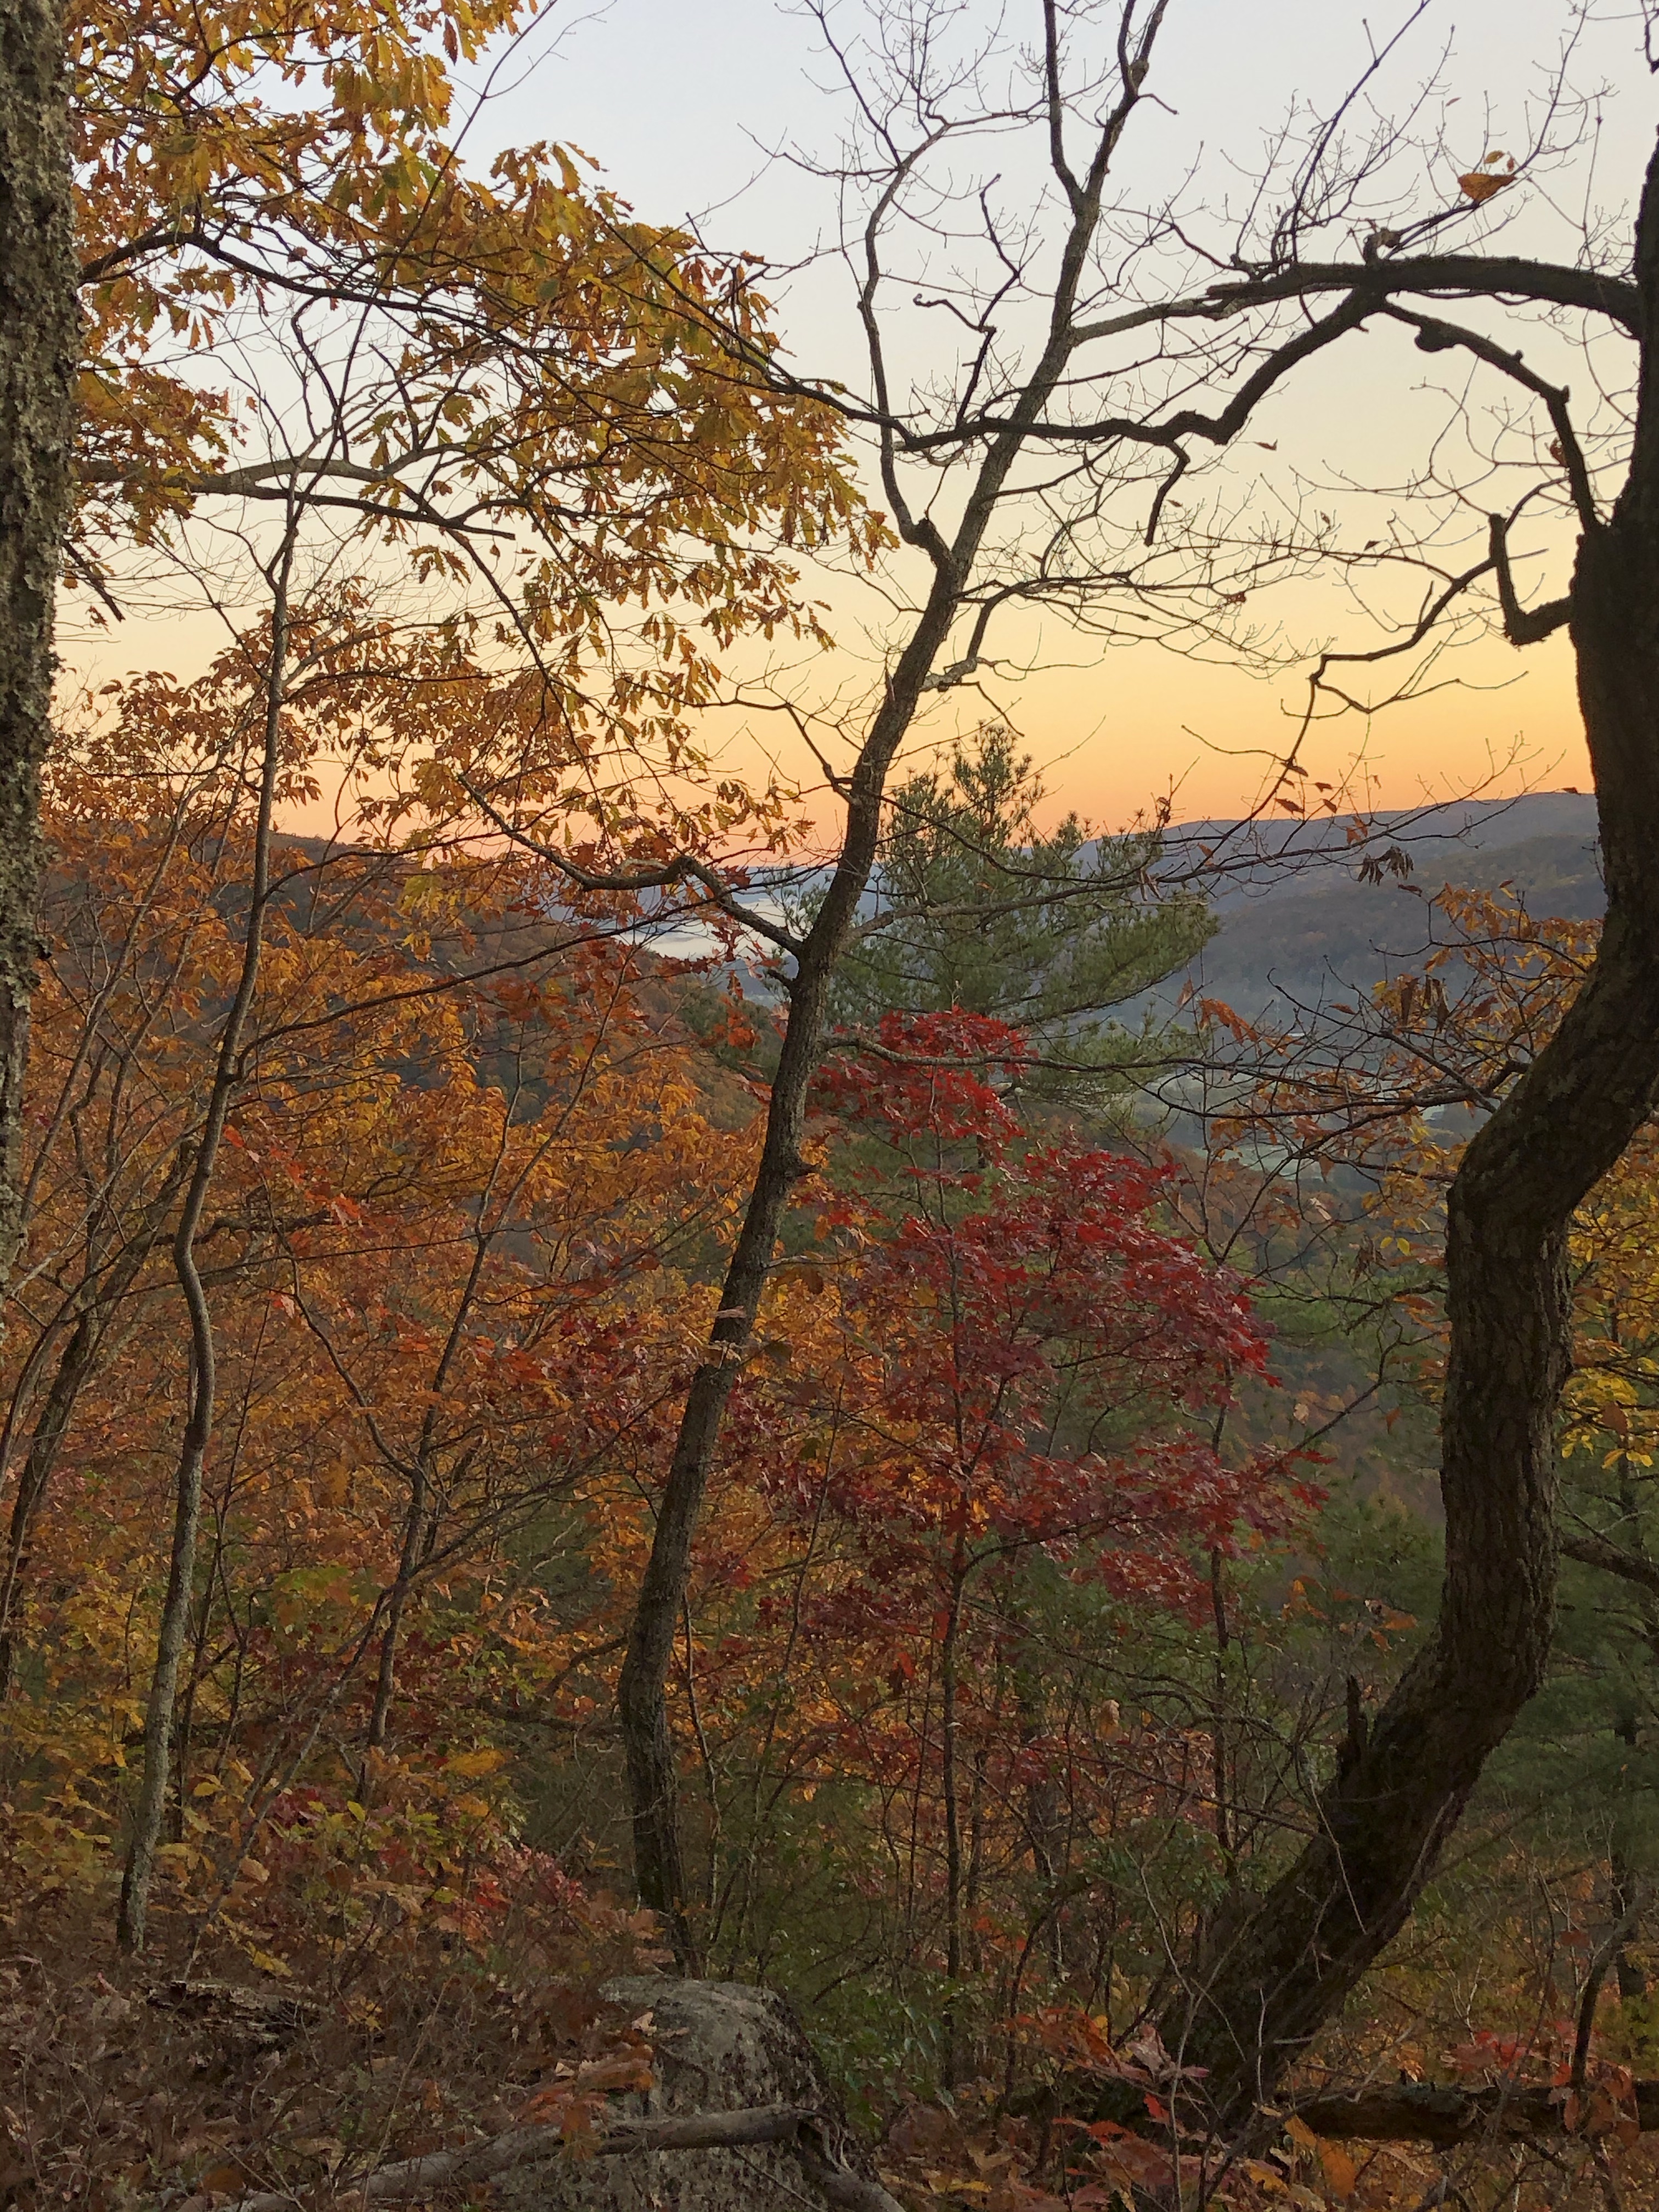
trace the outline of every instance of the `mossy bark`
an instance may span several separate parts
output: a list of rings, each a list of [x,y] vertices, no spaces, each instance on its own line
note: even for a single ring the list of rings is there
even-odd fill
[[[41,770],[50,740],[53,608],[70,502],[74,380],[78,351],[77,271],[73,252],[66,70],[62,13],[49,0],[0,0],[0,1283],[10,1273],[22,1239],[19,1175],[28,1018],[38,957],[37,892],[42,856],[39,821]]]

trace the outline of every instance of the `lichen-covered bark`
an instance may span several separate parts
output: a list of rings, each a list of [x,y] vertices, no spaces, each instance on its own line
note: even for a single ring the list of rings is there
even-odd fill
[[[1231,2130],[1243,2126],[1407,1919],[1491,1753],[1543,1678],[1552,1634],[1558,1556],[1553,1524],[1556,1412],[1571,1357],[1565,1245],[1573,1211],[1638,1131],[1659,1091],[1659,391],[1651,334],[1659,333],[1659,155],[1655,155],[1638,222],[1638,282],[1644,313],[1644,359],[1632,469],[1612,516],[1584,531],[1571,592],[1571,626],[1598,803],[1608,908],[1595,968],[1550,1043],[1469,1146],[1449,1194],[1447,1258],[1449,1354],[1441,1430],[1447,1565],[1436,1631],[1380,1714],[1362,1755],[1338,1776],[1318,1807],[1318,1831],[1277,1885],[1193,1975],[1160,2025],[1188,2064],[1206,2069],[1201,2094],[1212,2118]]]
[[[37,959],[36,896],[40,860],[39,806],[40,772],[50,736],[53,604],[69,504],[73,389],[78,338],[70,199],[66,73],[61,10],[49,0],[0,0],[0,1283],[11,1270],[22,1234],[17,1177],[28,1013]]]
[[[793,2106],[821,2112],[850,2190],[840,2201],[857,2202],[857,2184],[875,2182],[875,2162],[848,2125],[797,2016],[776,1992],[737,1984],[637,1976],[607,1985],[605,1996],[653,2021],[654,2083],[648,2094],[617,2100],[611,2124],[632,2116],[645,2119]],[[633,2154],[614,2158],[562,2160],[500,2179],[495,2192],[505,2212],[799,2212],[799,2208],[834,2199],[804,2179],[799,2160],[788,2151],[769,2146],[748,2149]]]

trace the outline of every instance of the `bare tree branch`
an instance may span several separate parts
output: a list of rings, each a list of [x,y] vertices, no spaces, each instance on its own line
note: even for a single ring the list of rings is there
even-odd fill
[[[731,887],[718,873],[692,854],[682,852],[666,863],[635,870],[611,872],[592,871],[533,838],[506,817],[465,778],[458,778],[469,798],[501,834],[558,872],[579,888],[594,892],[625,894],[671,887],[694,880],[708,892],[709,902],[731,919],[793,956],[799,956],[804,943],[787,929],[740,904]]]
[[[1560,1534],[1558,1546],[1563,1556],[1618,1577],[1659,1595],[1659,1565],[1623,1548],[1592,1531],[1580,1530]]]

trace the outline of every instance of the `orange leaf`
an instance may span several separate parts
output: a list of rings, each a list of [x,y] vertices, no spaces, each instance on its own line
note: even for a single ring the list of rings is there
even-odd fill
[[[1338,2143],[1320,2138],[1316,2144],[1317,2153],[1328,2186],[1338,2198],[1346,2199],[1353,2193],[1358,2179],[1358,2168],[1353,2160]]]

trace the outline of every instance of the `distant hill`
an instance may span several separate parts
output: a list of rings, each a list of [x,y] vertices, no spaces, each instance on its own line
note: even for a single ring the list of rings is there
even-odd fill
[[[1404,884],[1390,874],[1381,884],[1363,880],[1340,823],[1273,823],[1254,830],[1248,859],[1216,881],[1211,897],[1221,927],[1188,975],[1202,994],[1224,1000],[1249,1018],[1363,992],[1418,954],[1426,942],[1424,902],[1446,884],[1490,890],[1511,883],[1535,915],[1589,920],[1604,911],[1593,799],[1561,793],[1536,794],[1498,806],[1465,803],[1377,818],[1384,846],[1395,842],[1412,866]],[[1210,849],[1225,855],[1238,850],[1237,825],[1204,823],[1179,825],[1169,834],[1168,850],[1177,868]],[[1170,1004],[1187,978],[1176,977],[1157,994],[1160,1003]]]
[[[1164,838],[1164,868],[1207,896],[1220,925],[1198,963],[1118,1014],[1132,1025],[1148,1008],[1169,1013],[1188,980],[1204,995],[1224,1000],[1250,1019],[1365,993],[1395,967],[1416,957],[1425,941],[1425,900],[1447,884],[1488,890],[1512,883],[1534,914],[1581,919],[1597,917],[1604,908],[1592,797],[1549,792],[1502,803],[1464,801],[1374,817],[1374,834],[1363,849],[1351,847],[1344,820],[1198,821],[1173,826]],[[542,917],[518,916],[493,926],[483,962],[523,958],[541,933],[556,927],[557,908]],[[692,957],[714,949],[708,932],[684,925],[635,950],[646,972],[658,971],[660,956]],[[1358,872],[1362,857],[1393,848],[1411,864],[1408,877],[1369,883]],[[368,858],[308,837],[284,837],[284,850],[363,864]],[[736,971],[754,996],[770,999],[774,988],[743,962]],[[395,872],[410,863],[396,858],[380,864]],[[763,891],[757,903],[776,906]],[[803,878],[809,890],[821,871]]]

